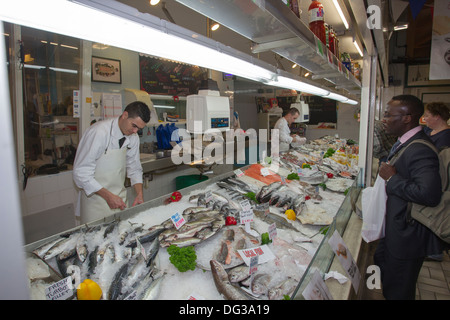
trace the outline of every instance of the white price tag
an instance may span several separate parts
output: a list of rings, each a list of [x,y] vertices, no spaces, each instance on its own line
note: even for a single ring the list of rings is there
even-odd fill
[[[251,277],[251,279],[250,283],[254,282],[253,281],[253,278],[257,271],[258,267],[257,267],[259,259],[259,255],[257,255],[250,258],[249,273]]]
[[[258,256],[258,264],[262,264],[271,260],[275,259],[275,256],[271,251],[267,245],[262,245],[262,246],[251,248],[240,250],[238,250],[238,252],[242,259],[243,259],[247,266],[250,266],[250,259],[253,257]]]
[[[205,203],[207,203],[212,200],[213,197],[211,191],[207,191],[205,194]]]
[[[269,170],[267,169],[269,168],[261,168],[260,173],[261,171],[261,175],[265,176],[264,177],[269,175],[271,174]]]
[[[240,218],[241,224],[249,224],[247,223],[253,222],[253,210],[249,209],[251,210],[241,211],[240,214]]]
[[[244,173],[244,172],[241,171],[243,170],[237,169],[233,171],[235,172],[233,173],[235,173],[237,177],[239,177],[245,174]]]
[[[269,235],[269,239],[272,240],[276,238],[277,236],[277,232],[276,223],[272,223],[274,224],[269,225],[268,230]]]
[[[251,209],[251,205],[249,201],[248,200],[244,200],[240,202],[240,205],[243,211],[247,211]]]
[[[46,300],[65,300],[71,297],[74,293],[74,289],[71,276],[69,276],[59,281],[54,283],[45,289],[45,292]]]
[[[183,216],[178,213],[176,213],[170,217],[173,223],[177,230],[183,225],[187,222],[186,221]]]

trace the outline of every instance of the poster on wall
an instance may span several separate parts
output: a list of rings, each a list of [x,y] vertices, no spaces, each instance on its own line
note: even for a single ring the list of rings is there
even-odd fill
[[[450,79],[450,4],[450,0],[434,0],[434,6],[431,49],[430,62],[430,67],[429,80],[437,80]]]
[[[207,79],[207,69],[196,66],[185,64],[179,62],[162,59],[145,55],[140,55],[139,59],[140,79],[140,89],[150,94],[155,94],[177,96],[184,96],[196,94],[201,81]]]

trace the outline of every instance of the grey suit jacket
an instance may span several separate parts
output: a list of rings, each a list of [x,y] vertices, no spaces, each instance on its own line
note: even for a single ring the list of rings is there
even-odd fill
[[[411,222],[408,218],[407,211],[408,202],[414,202],[422,205],[431,206],[436,206],[440,201],[442,193],[441,188],[441,181],[439,173],[439,161],[436,153],[427,146],[422,144],[413,144],[398,158],[394,165],[398,173],[386,183],[386,190],[388,198],[386,208],[386,214],[385,239],[386,249],[394,256],[401,259],[411,259],[423,257],[432,254],[441,253],[443,248],[441,240],[430,230],[416,221]],[[409,143],[416,139],[432,140],[422,131],[412,137],[399,148],[397,152],[402,148],[406,147]]]

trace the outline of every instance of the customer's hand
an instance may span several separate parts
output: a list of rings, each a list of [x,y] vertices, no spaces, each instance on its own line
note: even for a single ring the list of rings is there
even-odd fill
[[[379,173],[380,177],[384,179],[385,180],[389,180],[392,176],[396,174],[397,172],[395,167],[386,163],[387,162],[382,162],[380,166]]]

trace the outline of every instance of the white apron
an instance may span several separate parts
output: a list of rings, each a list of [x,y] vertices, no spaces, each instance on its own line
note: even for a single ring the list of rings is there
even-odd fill
[[[97,161],[95,175],[95,179],[106,189],[112,193],[121,197],[126,204],[126,189],[124,185],[126,174],[126,154],[127,148],[122,149],[108,149]],[[80,191],[81,195],[80,204],[80,214],[81,224],[83,224],[100,219],[121,211],[120,209],[110,209],[106,201],[101,197],[95,193],[87,197],[84,191]]]
[[[290,144],[285,142],[281,142],[280,140],[279,145],[279,152],[285,152],[289,151],[290,147]]]

